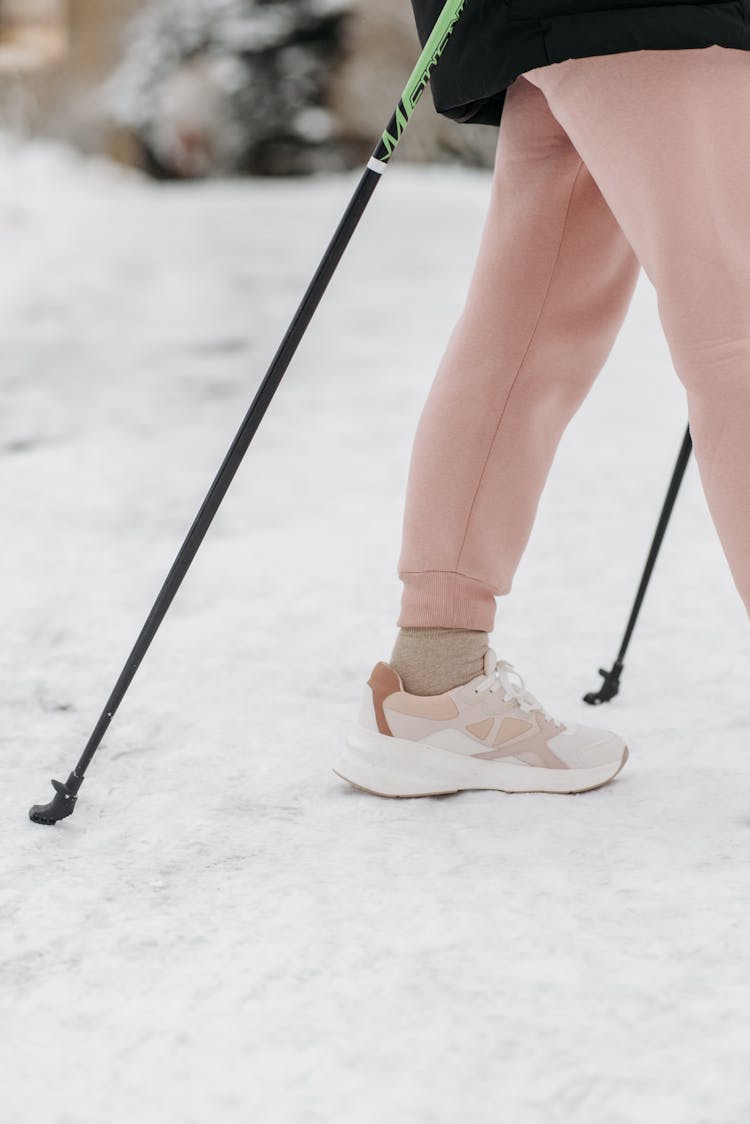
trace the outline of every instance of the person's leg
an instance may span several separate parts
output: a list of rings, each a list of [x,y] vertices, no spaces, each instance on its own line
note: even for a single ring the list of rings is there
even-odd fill
[[[580,153],[655,288],[660,316],[676,372],[686,388],[690,429],[704,494],[737,589],[750,615],[750,159],[750,59],[744,50],[716,47],[668,51],[641,51],[569,60],[529,72],[528,77],[546,97],[551,110]]]
[[[494,623],[496,594],[507,593],[531,530],[541,492],[560,437],[606,359],[629,306],[639,271],[639,263],[589,172],[537,88],[521,78],[507,92],[488,216],[466,305],[435,378],[417,430],[410,467],[399,574],[404,583],[399,635],[390,664],[379,660],[363,688],[359,711],[335,768],[338,775],[366,791],[385,796],[415,796],[471,790],[574,792],[597,787],[617,775],[629,756],[626,742],[612,731],[562,723],[543,707],[511,665],[486,644]]]
[[[529,538],[540,498],[559,440],[608,356],[629,306],[640,269],[637,259],[580,156],[536,87],[520,77],[507,91],[488,214],[465,307],[454,330],[419,420],[410,463],[398,572],[403,588],[399,627],[493,631],[497,596],[509,592],[515,570]]]

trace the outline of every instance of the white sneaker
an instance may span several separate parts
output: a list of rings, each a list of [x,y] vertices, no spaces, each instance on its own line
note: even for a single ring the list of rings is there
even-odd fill
[[[359,714],[346,736],[344,752],[334,767],[335,773],[357,787],[377,795],[396,797],[437,795],[472,789],[494,789],[506,792],[575,793],[599,787],[614,778],[628,759],[628,748],[623,739],[611,731],[587,726],[567,725],[552,717],[528,690],[516,668],[487,649],[483,674],[464,684],[438,695],[422,696],[407,693],[398,674],[387,662],[377,662],[363,690]]]

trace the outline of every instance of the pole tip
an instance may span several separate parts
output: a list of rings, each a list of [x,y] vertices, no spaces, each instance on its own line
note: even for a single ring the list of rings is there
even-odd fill
[[[603,682],[599,690],[595,692],[589,692],[583,696],[583,701],[591,705],[599,705],[612,699],[619,694],[620,678],[624,665],[618,659],[610,670],[600,668],[599,673],[603,678]]]
[[[55,795],[49,803],[34,805],[29,811],[29,817],[32,822],[42,825],[52,825],[73,814],[77,800],[77,796],[66,784],[53,779],[51,783],[55,791]]]

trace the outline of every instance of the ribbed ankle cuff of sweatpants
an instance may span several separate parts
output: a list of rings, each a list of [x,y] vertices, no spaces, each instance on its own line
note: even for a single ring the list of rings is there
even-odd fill
[[[479,630],[489,633],[493,632],[496,610],[495,594],[491,588],[478,580],[450,571],[424,571],[399,573],[403,586],[400,614],[395,624],[400,627],[437,627]]]

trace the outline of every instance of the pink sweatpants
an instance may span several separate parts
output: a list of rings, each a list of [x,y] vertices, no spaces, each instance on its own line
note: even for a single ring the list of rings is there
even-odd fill
[[[738,591],[750,614],[750,52],[714,46],[700,49],[646,50],[568,60],[536,69],[518,78],[507,91],[486,223],[465,306],[451,336],[418,423],[410,463],[398,573],[403,585],[399,626],[440,626],[493,631],[497,596],[509,593],[559,440],[605,362],[628,310],[641,265],[656,290],[660,319],[676,372],[685,387],[694,452],[706,501]]]

